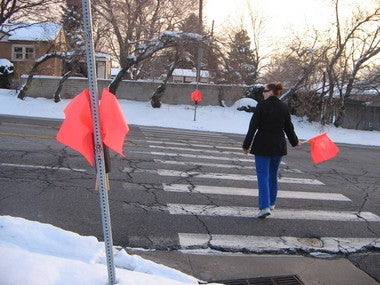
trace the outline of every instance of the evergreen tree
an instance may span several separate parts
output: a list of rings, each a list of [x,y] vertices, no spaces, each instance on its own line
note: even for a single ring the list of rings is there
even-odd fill
[[[225,76],[226,80],[230,83],[240,83],[250,85],[256,82],[257,76],[257,61],[253,52],[250,47],[251,46],[251,42],[247,32],[245,29],[242,29],[236,33],[233,38],[229,44],[229,48],[228,55],[226,61],[226,72]]]

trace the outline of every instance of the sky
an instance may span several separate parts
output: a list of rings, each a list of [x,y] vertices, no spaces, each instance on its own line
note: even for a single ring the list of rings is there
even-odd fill
[[[9,216],[0,216],[0,284],[27,285],[58,285],[75,284],[104,285],[108,279],[104,248],[104,243],[98,241],[94,236],[84,236],[55,227],[51,225]],[[196,121],[194,121],[194,105],[173,105],[163,104],[161,108],[153,109],[149,102],[141,102],[125,100],[118,100],[127,122],[132,125],[156,126],[206,131],[245,134],[252,114],[235,109],[243,105],[256,106],[255,100],[246,98],[238,101],[231,107],[209,106],[200,105],[197,109]],[[114,262],[116,269],[116,278],[120,285],[135,285],[140,284],[163,285],[172,285],[197,284],[197,279],[171,268],[145,260],[138,256],[130,255],[124,250],[114,248]],[[0,114],[47,118],[64,119],[63,110],[71,100],[64,100],[55,104],[52,99],[36,98],[17,99],[15,90],[0,89]],[[363,131],[351,130],[329,126],[321,126],[317,123],[309,123],[305,119],[292,116],[292,120],[298,137],[302,139],[308,139],[325,131],[334,142],[353,144],[372,145],[380,146],[380,131]]]
[[[215,33],[224,33],[229,30],[231,26],[237,26],[241,23],[250,30],[250,26],[247,4],[249,2],[253,11],[265,19],[266,27],[262,36],[264,45],[277,45],[290,38],[293,33],[304,35],[305,30],[309,27],[315,27],[319,29],[324,30],[333,28],[332,23],[334,20],[334,10],[331,6],[331,0],[234,0],[205,0],[204,13],[204,24],[211,27],[212,20],[215,20]],[[351,16],[354,7],[359,4],[361,8],[376,7],[380,4],[377,0],[340,0],[340,8],[342,17]],[[265,50],[271,50],[268,46]]]

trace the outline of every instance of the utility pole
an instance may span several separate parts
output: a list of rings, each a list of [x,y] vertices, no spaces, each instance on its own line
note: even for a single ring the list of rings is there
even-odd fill
[[[200,80],[201,65],[203,53],[202,44],[200,41],[198,47],[197,59],[196,78],[196,89],[198,89],[198,87]],[[203,4],[203,0],[199,0],[199,10],[198,29],[198,33],[201,34],[202,34],[202,25],[203,27],[202,16]]]

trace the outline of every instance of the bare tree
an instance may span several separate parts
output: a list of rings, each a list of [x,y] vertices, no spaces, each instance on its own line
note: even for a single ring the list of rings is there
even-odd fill
[[[356,81],[359,73],[370,61],[374,57],[380,52],[380,39],[379,34],[380,24],[380,8],[376,8],[371,11],[365,11],[358,9],[347,22],[342,24],[339,7],[339,0],[334,0],[335,16],[336,36],[329,42],[333,43],[326,53],[325,64],[325,71],[327,83],[327,87],[326,91],[327,97],[324,101],[321,119],[322,124],[328,123],[335,116],[334,122],[335,127],[341,125],[343,120],[346,100],[349,98]],[[338,104],[336,112],[334,112],[333,103],[333,97],[338,95]]]
[[[178,47],[177,46],[175,55],[172,61],[169,66],[168,70],[164,79],[161,84],[157,87],[153,94],[151,98],[151,104],[153,108],[157,108],[161,107],[161,98],[166,88],[166,85],[170,77],[171,77],[178,62],[180,57],[180,52]]]
[[[109,25],[109,36],[107,39],[107,44],[112,53],[113,57],[117,60],[123,71],[130,62],[129,56],[134,52],[138,52],[138,48],[143,48],[142,43],[159,36],[159,34],[165,30],[175,30],[182,19],[184,19],[188,12],[196,9],[197,0],[95,0],[93,6],[98,16],[103,18]],[[128,78],[133,79],[137,79],[143,74],[144,66],[144,62],[139,62],[134,68],[123,73]]]
[[[125,73],[133,66],[135,66],[144,61],[145,59],[150,58],[157,52],[167,48],[174,47],[178,47],[182,45],[190,44],[196,42],[204,42],[208,40],[208,38],[197,34],[191,33],[175,32],[167,31],[160,34],[159,37],[146,41],[140,45],[128,55],[124,55],[126,58],[126,62],[110,85],[109,88],[111,93],[115,94],[118,87]]]
[[[53,0],[1,0],[0,11],[0,26],[10,21],[18,21],[28,19],[29,21],[34,20],[38,20],[56,18],[54,17],[58,16],[51,13],[51,6],[56,4],[61,1]]]

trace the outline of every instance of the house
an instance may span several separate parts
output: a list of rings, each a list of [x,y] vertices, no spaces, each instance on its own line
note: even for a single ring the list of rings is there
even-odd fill
[[[0,58],[4,58],[10,60],[14,66],[14,75],[15,79],[19,79],[22,74],[29,74],[36,60],[50,51],[66,51],[64,31],[61,24],[50,22],[41,22],[39,23],[11,23],[5,24],[0,27]],[[56,58],[52,58],[41,64],[34,74],[42,75],[61,76],[64,72],[65,67],[61,59]],[[110,78],[111,66],[111,56],[103,53],[96,53],[96,66],[98,78]],[[82,67],[78,74],[85,76],[87,72],[85,68]],[[85,66],[85,60],[84,58],[81,65]],[[75,71],[77,76],[79,71]]]
[[[196,82],[196,70],[194,69],[174,69],[171,79],[171,82],[178,83],[187,83]],[[200,83],[210,83],[210,75],[209,71],[201,70],[200,73]]]

